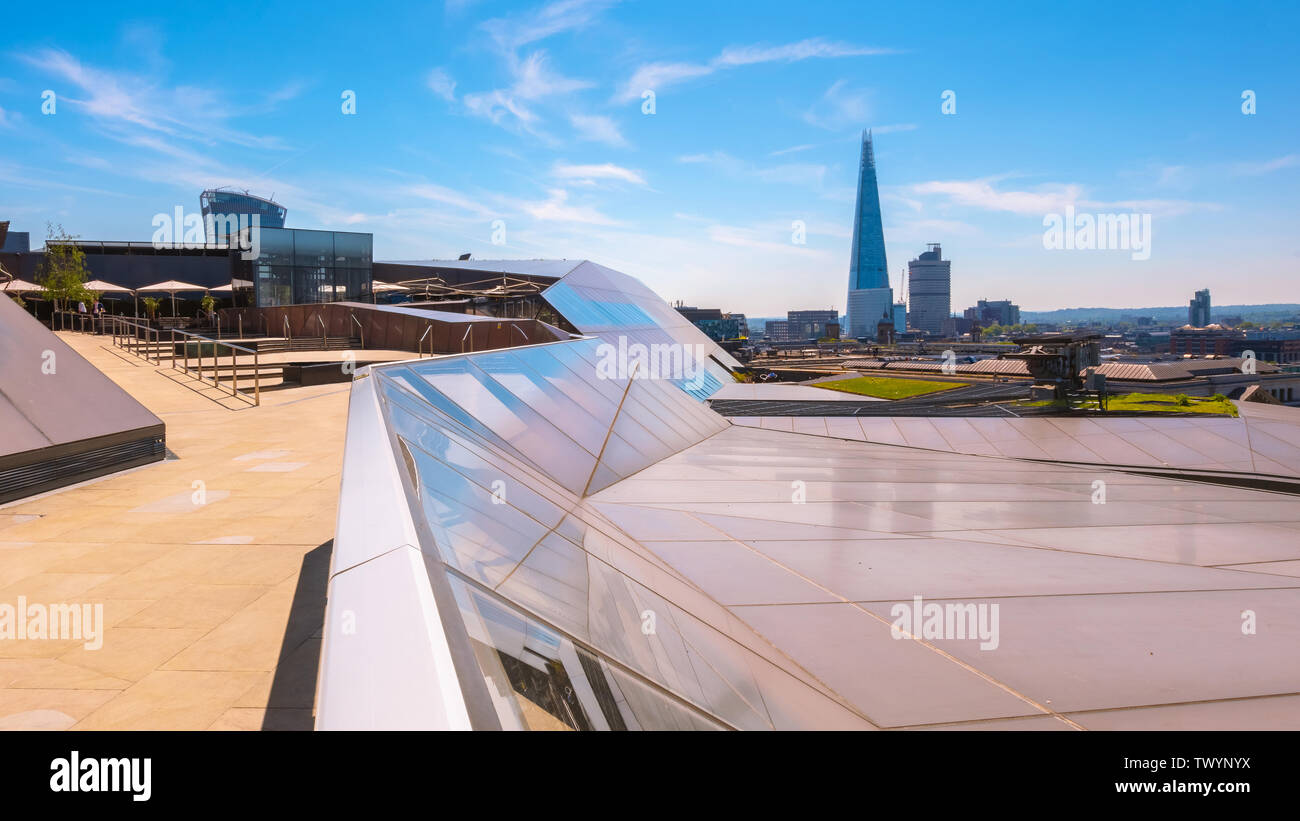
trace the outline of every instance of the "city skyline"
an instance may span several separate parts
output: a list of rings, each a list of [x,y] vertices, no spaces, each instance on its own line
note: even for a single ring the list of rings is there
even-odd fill
[[[1297,72],[1284,38],[1222,40],[1238,18],[1278,31],[1295,26],[1295,12],[1248,5],[1188,12],[1174,40],[1160,11],[1126,8],[1123,27],[1051,11],[1015,22],[953,6],[871,17],[816,4],[807,16],[757,15],[739,25],[717,25],[726,12],[694,9],[691,24],[639,4],[574,0],[523,6],[464,2],[411,10],[402,26],[262,10],[236,21],[182,9],[142,4],[125,24],[109,9],[86,9],[49,32],[16,8],[13,41],[0,57],[0,211],[38,244],[49,221],[85,238],[148,241],[154,214],[196,209],[200,190],[231,184],[284,203],[291,227],[372,232],[377,259],[587,257],[637,274],[667,298],[760,316],[832,306],[843,314],[860,131],[874,133],[887,255],[908,260],[934,241],[959,265],[951,293],[955,310],[981,298],[1012,299],[1028,312],[1083,305],[1115,307],[1180,304],[1193,287],[1210,287],[1221,304],[1292,302],[1300,252],[1288,217],[1297,206]],[[308,42],[339,41],[354,59],[324,66],[293,43],[259,56],[256,81],[212,71],[211,61],[189,59],[212,42],[285,26],[290,19]],[[1078,214],[1147,216],[1148,259],[1121,250],[1045,249],[1045,218]],[[1161,67],[1195,56],[1192,69],[1173,74]],[[52,90],[55,113],[41,113]]]

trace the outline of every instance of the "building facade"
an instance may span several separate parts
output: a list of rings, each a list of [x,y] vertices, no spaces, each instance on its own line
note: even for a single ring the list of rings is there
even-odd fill
[[[990,301],[981,299],[975,306],[966,309],[964,313],[965,318],[984,327],[995,325],[1012,326],[1020,324],[1020,307],[1007,300]]]
[[[907,308],[906,303],[900,302],[893,303],[893,315],[895,331],[895,335],[900,335],[906,332],[906,324]]]
[[[236,304],[262,307],[359,299],[371,290],[373,235],[366,233],[342,232],[302,229],[262,228],[260,232],[260,255],[254,260],[244,260],[241,255],[235,254]]]
[[[1258,361],[1286,364],[1300,363],[1300,331],[1292,330],[1269,330],[1245,331],[1226,328],[1214,323],[1204,327],[1185,326],[1172,331],[1170,335],[1170,352],[1175,355],[1200,357],[1204,356],[1241,357],[1251,356]]]
[[[1189,303],[1188,324],[1194,327],[1205,327],[1211,324],[1210,314],[1211,310],[1210,292],[1207,288],[1195,292],[1195,296]]]
[[[908,267],[908,302],[909,306],[908,325],[912,330],[918,330],[937,336],[944,333],[944,322],[949,318],[951,302],[951,261],[942,259],[941,245],[937,243],[929,243],[927,251],[920,254],[918,258],[910,261]]]
[[[241,307],[261,307],[346,300],[368,301],[371,290],[373,236],[367,233],[261,228],[257,245],[260,255],[247,261],[240,250],[228,243],[209,243],[199,247],[158,247],[149,242],[73,241],[84,254],[90,277],[133,290],[169,279],[196,285],[202,290],[233,285],[233,305]],[[10,255],[14,262],[12,274],[36,282],[44,256],[44,249]]]
[[[848,336],[856,338],[875,338],[877,324],[883,315],[893,320],[894,299],[889,283],[875,160],[871,132],[863,133],[856,205],[852,238],[847,305]]]
[[[209,189],[202,192],[200,196],[201,209],[209,241],[215,241],[226,237],[216,235],[220,232],[211,218],[218,216],[257,216],[259,226],[266,228],[283,228],[287,214],[287,208],[269,199],[260,197],[248,193],[225,189]]]
[[[802,310],[787,312],[787,320],[790,326],[790,332],[798,335],[798,339],[814,340],[830,336],[828,326],[832,324],[838,326],[839,320],[838,312],[834,310]]]

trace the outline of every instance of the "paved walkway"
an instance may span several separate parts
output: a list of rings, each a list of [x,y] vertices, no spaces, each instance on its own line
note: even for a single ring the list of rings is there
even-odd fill
[[[0,640],[0,729],[219,729],[310,728],[330,549],[334,530],[349,386],[340,384],[262,392],[262,407],[251,407],[176,376],[168,366],[157,367],[112,348],[109,338],[67,333],[59,336],[166,422],[168,460],[0,507],[0,605],[37,604],[103,604],[105,628],[102,648],[88,649],[78,640]]]

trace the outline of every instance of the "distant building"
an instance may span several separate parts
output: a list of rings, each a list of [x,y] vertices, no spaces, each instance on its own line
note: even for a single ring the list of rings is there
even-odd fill
[[[856,338],[875,338],[877,322],[882,315],[892,316],[894,307],[893,293],[889,283],[874,154],[871,133],[863,132],[856,205],[852,238],[848,292],[846,305],[848,336]]]
[[[1290,364],[1300,362],[1300,331],[1295,330],[1283,331],[1258,330],[1245,332],[1241,340],[1233,342],[1230,351],[1235,356],[1242,356],[1246,350],[1251,350],[1257,360],[1282,364]]]
[[[675,309],[711,339],[718,342],[747,338],[749,334],[748,321],[743,313],[723,313],[721,309],[689,307],[678,304]]]
[[[991,301],[980,299],[976,305],[964,311],[964,318],[978,324],[982,327],[987,327],[994,325],[1012,326],[1020,324],[1020,307],[1007,300]]]
[[[0,253],[28,253],[30,250],[30,232],[23,232],[7,231],[2,245],[0,245]]]
[[[895,335],[900,335],[906,332],[906,324],[907,310],[906,303],[900,302],[893,303],[893,314],[895,330]]]
[[[1208,324],[1204,326],[1195,326],[1189,325],[1172,331],[1170,337],[1170,352],[1176,355],[1209,356],[1229,356],[1232,341],[1241,338],[1241,334],[1219,326]]]
[[[840,331],[839,314],[833,310],[799,310],[788,312],[786,320],[768,320],[765,335],[771,342],[799,342],[816,340],[828,337],[838,338]]]
[[[908,326],[913,330],[920,330],[936,336],[944,334],[944,321],[949,318],[951,301],[951,261],[942,259],[941,245],[937,243],[928,243],[928,250],[909,262],[908,271],[908,303],[909,307]]]
[[[971,332],[975,322],[971,318],[951,316],[944,320],[942,335],[946,338],[956,338]]]
[[[1300,362],[1300,331],[1249,331],[1235,330],[1213,323],[1204,327],[1185,326],[1170,332],[1170,352],[1176,355],[1242,357],[1249,351],[1257,361],[1285,364]]]
[[[259,216],[258,224],[264,228],[284,228],[287,211],[285,207],[269,199],[252,195],[246,191],[240,192],[224,188],[204,190],[200,196],[201,212],[203,216],[209,241],[225,239],[220,228],[209,217],[238,215]]]
[[[723,315],[721,309],[713,308],[703,308],[684,306],[679,303],[674,308],[687,319],[693,323],[702,320],[720,320]]]
[[[895,328],[893,320],[887,316],[882,316],[877,325],[877,329],[876,342],[883,345],[890,345],[894,344],[895,338]]]
[[[803,341],[804,338],[791,333],[791,323],[786,320],[769,320],[766,324],[765,331],[765,335],[770,341],[778,343],[783,342]]]
[[[818,339],[829,336],[828,325],[834,325],[838,327],[839,321],[838,311],[832,310],[802,310],[800,311],[788,311],[787,320],[791,325],[791,331],[800,335],[801,339]]]
[[[1210,293],[1208,289],[1203,289],[1195,292],[1195,296],[1189,303],[1188,324],[1194,327],[1205,327],[1211,324],[1211,306]]]

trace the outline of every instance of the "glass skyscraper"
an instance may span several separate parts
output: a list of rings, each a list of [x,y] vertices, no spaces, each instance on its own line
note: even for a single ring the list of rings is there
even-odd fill
[[[201,212],[209,232],[215,234],[208,237],[210,241],[223,240],[222,225],[213,226],[209,221],[209,216],[258,216],[260,226],[264,228],[284,228],[287,211],[285,207],[269,199],[242,192],[223,189],[209,189],[202,192],[200,196]]]
[[[945,334],[944,322],[950,317],[951,299],[951,260],[943,260],[941,245],[937,243],[928,243],[926,252],[922,252],[917,259],[909,261],[908,286],[909,326],[915,330],[920,330],[934,336],[941,336]]]
[[[1204,327],[1210,324],[1210,310],[1211,306],[1210,293],[1208,289],[1203,289],[1195,292],[1194,298],[1189,303],[1188,324],[1194,327]]]
[[[892,290],[889,285],[881,212],[871,132],[866,130],[863,135],[851,253],[847,305],[848,335],[852,337],[874,337],[880,318],[888,318],[893,321],[894,304]]]

